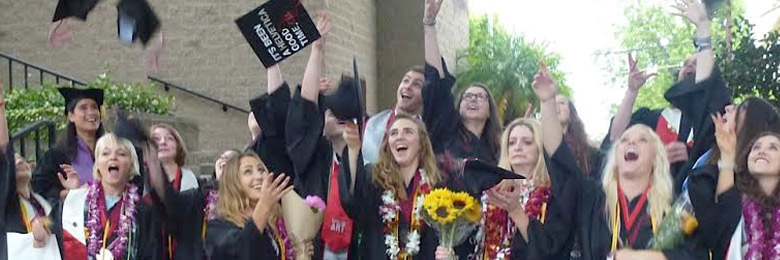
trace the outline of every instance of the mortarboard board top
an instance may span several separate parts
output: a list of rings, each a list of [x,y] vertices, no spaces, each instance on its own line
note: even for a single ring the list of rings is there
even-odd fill
[[[104,97],[104,92],[102,89],[92,88],[85,89],[71,88],[68,87],[64,88],[58,88],[58,90],[65,100],[65,112],[66,114],[74,109],[79,100],[84,98],[88,98],[93,100],[97,103],[98,107],[102,106]]]

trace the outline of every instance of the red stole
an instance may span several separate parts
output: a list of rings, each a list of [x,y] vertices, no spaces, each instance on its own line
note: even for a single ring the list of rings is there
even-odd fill
[[[398,202],[401,209],[401,217],[405,220],[409,220],[410,225],[412,221],[412,214],[414,207],[414,197],[416,194],[416,190],[422,187],[418,187],[421,177],[419,170],[418,170],[413,178],[411,182],[411,191],[407,190],[407,197],[405,200]]]
[[[629,247],[633,245],[638,235],[639,227],[641,225],[634,225],[640,217],[644,211],[645,205],[647,201],[647,197],[651,186],[648,186],[639,199],[633,210],[630,210],[628,201],[619,183],[618,184],[619,208],[619,212],[615,212],[622,219],[622,223],[628,233],[628,241]],[[612,232],[620,232],[620,230],[616,230]]]
[[[662,115],[663,116],[659,116],[655,131],[664,144],[668,144],[674,142],[679,141],[679,129],[675,129],[671,124],[671,123],[667,121],[666,117]],[[693,148],[693,141],[690,136],[686,142],[686,146],[689,148]]]
[[[332,162],[329,190],[327,199],[328,203],[324,213],[323,224],[321,231],[322,238],[325,244],[331,251],[338,252],[350,247],[353,230],[353,222],[345,212],[340,201],[338,179],[338,175],[340,166],[335,157]]]

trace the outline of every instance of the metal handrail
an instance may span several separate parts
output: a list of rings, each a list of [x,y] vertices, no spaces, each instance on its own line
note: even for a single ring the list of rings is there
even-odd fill
[[[8,60],[8,85],[9,89],[14,87],[14,79],[13,74],[14,63],[17,63],[23,66],[24,72],[24,87],[27,88],[29,87],[29,80],[30,76],[29,72],[30,68],[38,71],[38,75],[39,83],[43,84],[45,76],[46,75],[50,76],[55,78],[55,83],[59,84],[61,79],[67,81],[69,81],[71,86],[86,86],[86,84],[69,76],[64,75],[42,67],[32,64],[31,63],[14,57],[6,53],[0,52],[0,57],[4,58]]]
[[[42,120],[29,124],[11,135],[10,143],[13,147],[18,140],[20,149],[14,151],[19,152],[21,156],[30,159],[26,155],[26,140],[28,136],[34,135],[33,137],[35,149],[35,161],[42,156],[41,143],[41,139],[40,129],[46,129],[48,149],[49,148],[53,147],[56,139],[56,122],[49,120]]]
[[[210,97],[205,95],[174,84],[151,76],[147,76],[149,80],[159,83],[163,85],[166,92],[169,91],[171,87],[176,88],[176,89],[184,92],[198,97],[212,102],[221,105],[222,110],[226,112],[230,108],[247,114],[251,113],[247,110]]]

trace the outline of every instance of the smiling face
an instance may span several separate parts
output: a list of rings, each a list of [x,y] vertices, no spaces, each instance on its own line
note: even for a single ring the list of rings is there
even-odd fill
[[[694,77],[696,72],[697,60],[696,55],[693,55],[690,57],[684,62],[682,67],[679,72],[678,77],[678,81],[681,81],[686,78],[690,77]]]
[[[157,127],[153,129],[151,135],[152,139],[158,146],[158,157],[161,162],[171,162],[175,161],[177,154],[179,146],[178,142],[173,134],[170,130],[163,127]]]
[[[244,194],[246,194],[251,201],[255,202],[259,200],[263,181],[262,177],[267,174],[269,174],[266,168],[256,156],[245,156],[239,159],[239,178],[240,186]]]
[[[26,183],[30,181],[31,177],[31,168],[28,162],[22,156],[17,153],[16,155],[15,153],[15,164],[16,178],[17,182],[21,182]]]
[[[748,161],[747,163],[750,174],[756,176],[775,176],[780,175],[780,140],[774,135],[766,135],[759,138],[754,142],[748,155]]]
[[[407,113],[413,113],[421,108],[423,102],[421,92],[423,86],[424,78],[424,74],[410,69],[404,76],[397,89],[397,99],[396,108]]]
[[[638,127],[631,127],[626,130],[619,140],[615,150],[618,172],[622,176],[630,176],[635,177],[651,173],[654,165],[657,151],[652,139],[647,132]]]
[[[68,118],[69,122],[74,123],[76,130],[80,132],[90,132],[94,133],[99,129],[100,123],[100,113],[99,108],[95,100],[88,98],[81,98],[76,104],[72,111],[68,111]]]
[[[98,153],[95,164],[96,163],[101,182],[116,187],[125,185],[130,178],[133,165],[131,151],[129,151],[127,147],[113,138],[105,140],[96,151]]]
[[[513,169],[533,169],[539,158],[539,148],[535,141],[534,133],[527,125],[518,125],[511,130],[507,144],[507,153],[509,157],[509,162]],[[529,175],[532,173],[520,173],[523,174]]]
[[[388,131],[388,146],[396,162],[402,167],[410,165],[416,161],[418,161],[421,149],[419,130],[418,125],[409,119],[398,119],[393,123]]]
[[[469,120],[486,121],[490,115],[490,104],[489,99],[490,97],[485,89],[475,86],[473,86],[466,89],[462,95],[459,105],[459,112],[462,118]]]

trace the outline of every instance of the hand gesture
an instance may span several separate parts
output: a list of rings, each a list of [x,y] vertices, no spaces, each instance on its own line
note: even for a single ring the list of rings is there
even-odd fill
[[[357,125],[353,122],[347,122],[344,126],[343,137],[347,145],[350,150],[357,150],[361,148],[361,144],[360,133]]]
[[[520,202],[520,189],[510,188],[505,190],[501,190],[501,189],[497,187],[492,189],[488,190],[488,202],[510,213],[517,211],[524,212],[522,205]]]
[[[716,142],[720,151],[722,160],[728,162],[733,163],[735,159],[736,153],[736,135],[733,122],[726,122],[721,114],[717,113],[711,116],[713,122],[715,126],[715,134]]]
[[[540,69],[534,77],[532,84],[533,89],[537,97],[541,101],[547,101],[556,97],[557,91],[557,82],[553,78],[547,66],[544,62],[540,62]]]
[[[79,174],[75,171],[71,165],[67,164],[61,164],[59,168],[63,171],[57,173],[60,182],[65,189],[75,189],[79,188],[80,183],[80,179]],[[65,174],[63,177],[63,173]]]
[[[685,143],[678,141],[664,145],[667,152],[668,158],[670,163],[683,162],[688,160],[688,155],[687,146]]]
[[[323,77],[319,79],[319,92],[322,94],[326,93],[328,91],[332,88],[332,81],[331,79],[326,77]]]
[[[293,185],[289,185],[290,178],[284,174],[267,173],[263,175],[260,196],[257,204],[255,208],[255,213],[258,213],[258,210],[269,209],[278,202],[285,194],[293,189]]]
[[[451,249],[441,246],[437,246],[435,253],[435,259],[438,260],[448,260],[453,258],[454,254]]]
[[[37,217],[32,220],[31,225],[31,231],[33,235],[34,241],[34,245],[33,243],[34,248],[41,248],[45,246],[51,233],[48,228],[47,221],[46,217]]]
[[[672,7],[679,11],[672,14],[686,18],[698,27],[701,26],[708,25],[709,19],[706,8],[699,0],[677,0],[677,4],[673,5]]]
[[[49,30],[48,37],[49,42],[51,46],[57,48],[62,47],[66,45],[72,41],[72,35],[66,21],[70,18],[64,18],[60,20],[52,23]]]
[[[330,20],[327,14],[323,13],[319,13],[317,21],[316,24],[316,28],[321,36],[319,39],[314,42],[314,47],[319,48],[323,48],[327,36],[331,30]]]
[[[629,52],[628,57],[629,71],[629,75],[628,86],[630,91],[638,92],[640,88],[644,85],[649,78],[654,76],[658,73],[649,73],[649,74],[645,71],[641,71],[638,69],[637,62]]]
[[[435,20],[440,10],[443,0],[425,0],[425,2],[424,19],[432,21],[436,21]]]

